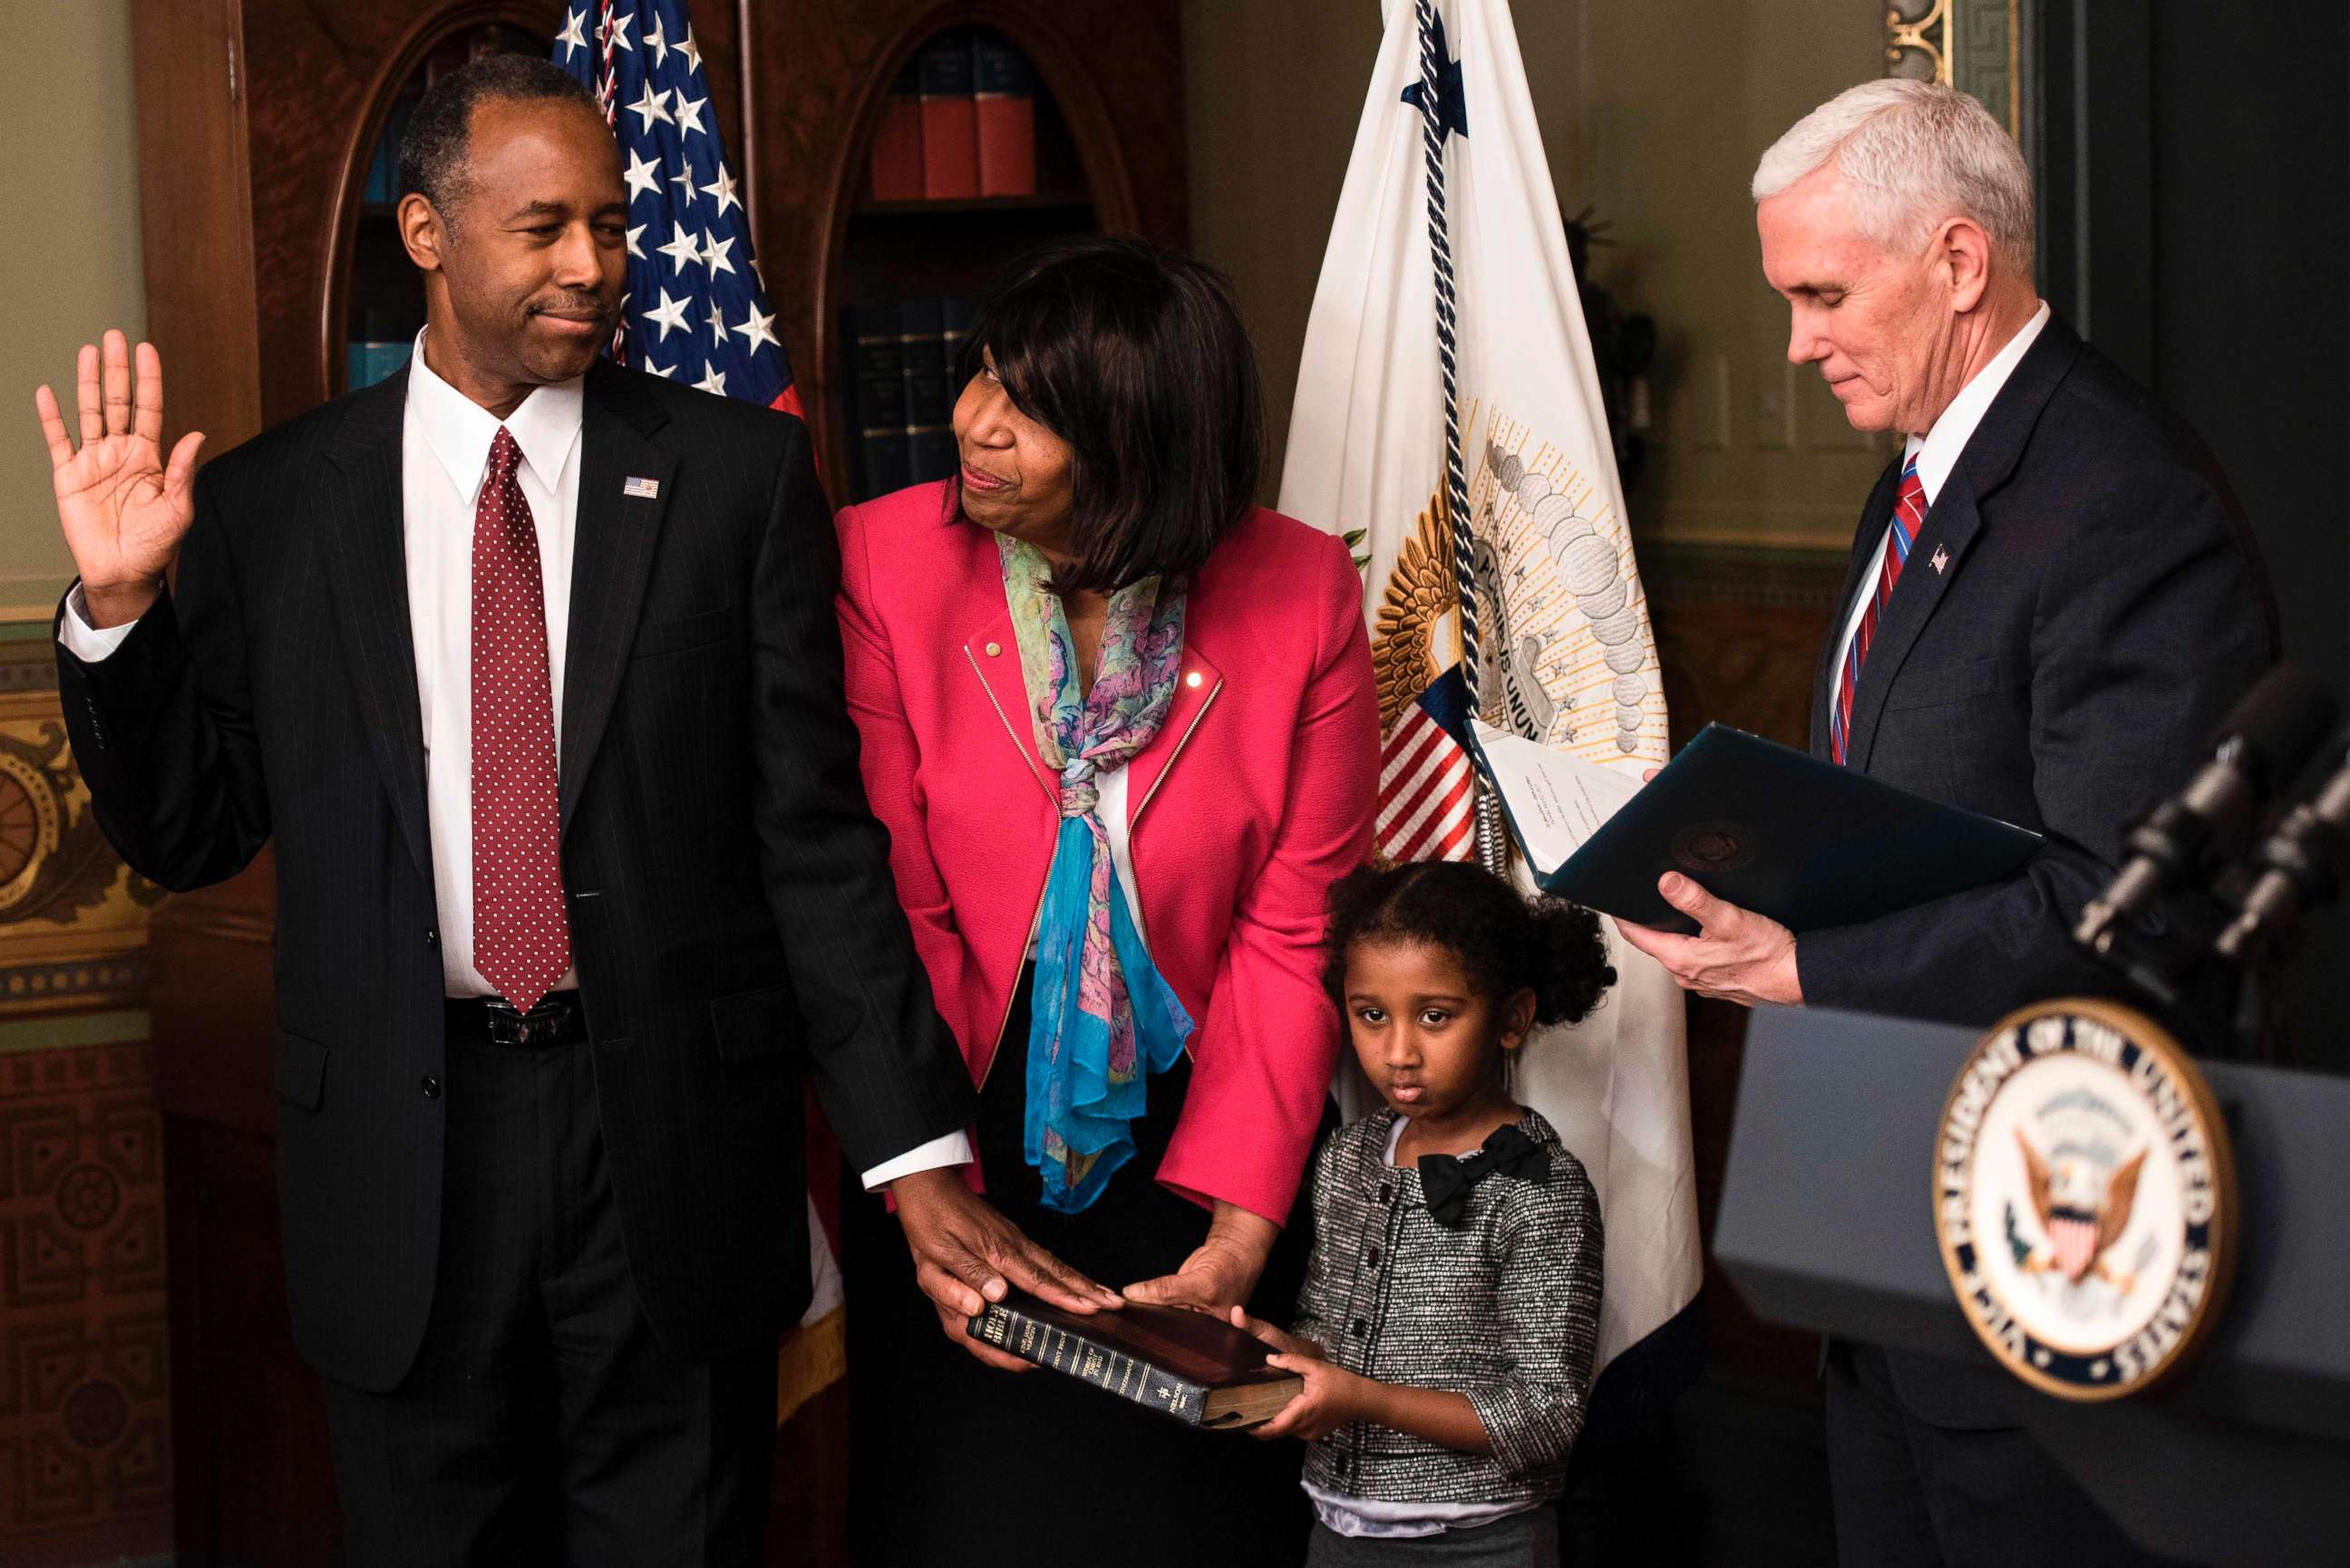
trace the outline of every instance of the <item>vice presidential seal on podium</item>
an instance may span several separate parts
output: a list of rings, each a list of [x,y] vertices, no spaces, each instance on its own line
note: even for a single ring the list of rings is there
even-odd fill
[[[2172,1035],[2144,1015],[2111,1002],[2076,998],[2035,1004],[2007,1016],[1987,1033],[1957,1075],[1939,1120],[1933,1172],[1935,1224],[1943,1262],[1972,1330],[1996,1358],[2030,1385],[2065,1399],[2111,1401],[2158,1386],[2189,1360],[2221,1314],[2238,1239],[2237,1183],[2227,1128],[2203,1075]]]

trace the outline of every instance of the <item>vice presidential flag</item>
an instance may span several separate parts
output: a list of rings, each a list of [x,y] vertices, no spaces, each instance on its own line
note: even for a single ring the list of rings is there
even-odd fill
[[[594,90],[620,145],[629,200],[627,293],[610,358],[653,374],[799,415],[803,410],[753,262],[743,195],[727,162],[684,0],[567,0],[564,24],[554,43],[553,59]],[[778,1371],[778,1423],[845,1371],[842,1280],[824,1217],[811,1194],[807,1214],[814,1296],[800,1330],[784,1342]],[[822,1159],[810,1160],[813,1171],[830,1168]],[[827,1193],[827,1205],[837,1212],[837,1193]]]
[[[727,161],[684,0],[567,0],[564,26],[555,40],[553,59],[596,92],[620,144],[629,202],[627,295],[611,357],[619,362],[717,393],[801,413],[792,372],[754,266],[743,194]]]
[[[1666,757],[1667,715],[1651,632],[1569,255],[1506,0],[1385,0],[1384,35],[1305,334],[1279,509],[1334,532],[1360,535],[1385,739],[1378,843],[1392,858],[1468,856],[1463,710],[1472,706],[1489,722],[1587,760],[1637,774]],[[1603,922],[1619,983],[1586,1023],[1549,1032],[1523,1052],[1516,1086],[1586,1165],[1602,1199],[1607,1241],[1599,1366],[1674,1318],[1696,1295],[1700,1266],[1688,1106],[1683,997],[1668,974]]]

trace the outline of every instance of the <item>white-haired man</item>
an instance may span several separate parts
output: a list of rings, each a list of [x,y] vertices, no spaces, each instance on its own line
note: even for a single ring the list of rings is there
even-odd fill
[[[1795,935],[1669,875],[1662,892],[1703,928],[1692,938],[1625,928],[1688,988],[1711,995],[1986,1024],[2024,1001],[2110,985],[2075,955],[2067,935],[2083,904],[2114,874],[2125,824],[2147,796],[2184,777],[2215,721],[2276,656],[2274,603],[2240,508],[2201,444],[2035,296],[2031,177],[2013,142],[1977,101],[1949,88],[1890,78],[1851,88],[1795,124],[1762,158],[1752,182],[1765,277],[1792,308],[1789,359],[1819,368],[1855,428],[1907,437],[1862,512],[1844,603],[1815,674],[1812,751],[1938,800],[2038,829],[2046,846],[2015,878],[1865,923]],[[2139,1553],[2018,1427],[1996,1375],[1984,1368],[1838,1342],[1827,1356],[1829,1451],[1842,1560],[1883,1568],[1917,1564],[2139,1562]]]

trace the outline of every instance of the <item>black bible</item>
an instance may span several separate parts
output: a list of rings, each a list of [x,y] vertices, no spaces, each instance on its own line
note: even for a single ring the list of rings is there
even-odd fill
[[[968,1320],[967,1332],[975,1339],[1014,1356],[1073,1377],[1197,1428],[1239,1429],[1270,1421],[1305,1386],[1303,1378],[1267,1365],[1268,1349],[1253,1336],[1213,1316],[1184,1309],[1130,1303],[1120,1309],[1087,1314],[1066,1312],[1016,1291]]]

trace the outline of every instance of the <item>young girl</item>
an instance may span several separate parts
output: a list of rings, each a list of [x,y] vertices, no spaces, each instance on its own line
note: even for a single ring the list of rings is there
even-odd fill
[[[1330,1135],[1313,1170],[1316,1234],[1294,1334],[1234,1312],[1232,1320],[1275,1347],[1274,1364],[1305,1377],[1305,1390],[1257,1435],[1308,1440],[1304,1483],[1319,1513],[1308,1568],[1400,1564],[1554,1565],[1558,1560],[1555,1500],[1584,1415],[1601,1295],[1602,1227],[1596,1198],[1583,1168],[1542,1116],[1513,1101],[1510,1064],[1534,1026],[1584,1018],[1613,980],[1594,914],[1554,900],[1525,901],[1504,883],[1471,864],[1421,863],[1357,871],[1332,888],[1325,981],[1346,1017],[1357,1058],[1388,1108]]]

